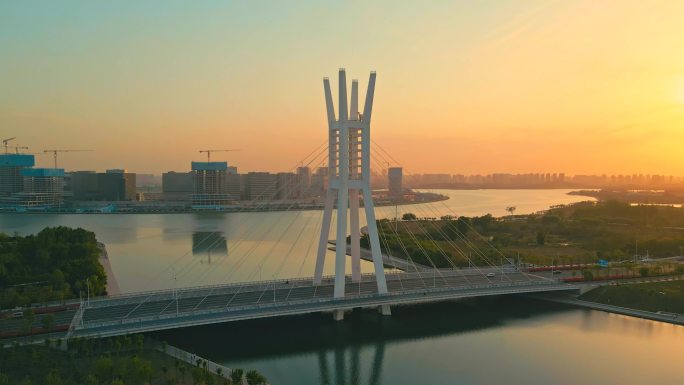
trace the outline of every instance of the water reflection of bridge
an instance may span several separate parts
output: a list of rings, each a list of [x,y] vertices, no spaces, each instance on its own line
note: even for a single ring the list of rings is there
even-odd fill
[[[334,376],[330,372],[328,354],[323,350],[317,351],[317,357],[319,369],[320,383],[326,385],[337,384],[344,385],[348,384],[352,385],[363,384],[376,385],[380,383],[382,367],[384,358],[385,348],[384,341],[380,340],[373,347],[373,357],[369,371],[368,380],[362,378],[360,355],[361,346],[357,344],[350,346],[349,349],[337,348],[333,350]]]
[[[174,345],[200,352],[215,361],[231,367],[258,367],[274,383],[327,384],[353,385],[387,383],[387,364],[396,360],[384,361],[396,346],[401,351],[406,342],[435,339],[497,328],[531,318],[550,316],[569,309],[565,306],[517,297],[496,297],[469,301],[447,302],[396,308],[392,317],[377,317],[373,312],[356,311],[348,315],[343,323],[334,322],[327,315],[313,314],[303,316],[265,319],[234,323],[230,325],[211,325],[184,330],[183,334],[170,331],[154,333],[154,338],[167,341]],[[297,372],[282,370],[284,361],[303,369]],[[225,346],[240,346],[240,349],[226,349]]]

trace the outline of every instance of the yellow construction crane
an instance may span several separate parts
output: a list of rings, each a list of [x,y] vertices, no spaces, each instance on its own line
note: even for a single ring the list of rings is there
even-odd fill
[[[4,145],[5,149],[5,152],[7,155],[8,151],[8,142],[12,141],[13,140],[17,138],[15,137],[11,137],[13,138],[3,139],[2,141]]]
[[[213,150],[201,150],[198,152],[203,153],[207,153],[207,162],[210,162],[210,154],[213,152],[226,152],[237,151],[241,151],[241,149],[221,149],[217,150],[211,149]]]
[[[54,165],[55,170],[57,167],[57,161],[58,153],[65,152],[84,152],[93,151],[91,150],[70,150],[66,149],[68,150],[44,150],[44,153],[53,153]]]

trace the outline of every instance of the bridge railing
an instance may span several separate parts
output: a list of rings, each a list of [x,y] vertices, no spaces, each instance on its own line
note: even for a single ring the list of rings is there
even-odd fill
[[[112,327],[139,324],[141,328],[143,323],[176,319],[188,319],[229,313],[236,314],[243,312],[254,312],[261,313],[265,310],[273,309],[294,308],[301,306],[314,306],[323,304],[328,305],[324,310],[328,308],[344,308],[356,302],[363,302],[363,300],[378,299],[378,300],[405,296],[427,294],[482,291],[490,291],[503,288],[512,289],[506,292],[527,292],[530,286],[552,286],[561,289],[575,288],[569,284],[550,281],[537,281],[535,282],[525,282],[490,284],[471,285],[456,288],[450,287],[429,288],[409,290],[384,294],[374,293],[362,294],[339,298],[330,297],[326,298],[319,297],[301,300],[291,300],[236,306],[229,306],[218,308],[186,311],[178,313],[159,314],[132,318],[122,318],[110,321],[86,322],[81,326],[76,326],[76,330]],[[265,316],[278,314],[274,312],[266,312]]]
[[[222,283],[218,284],[194,286],[181,288],[162,289],[118,294],[106,296],[91,297],[89,301],[93,302],[144,296],[145,295],[156,295],[172,293],[180,294],[195,291],[204,291],[208,290],[226,288],[248,286],[267,285],[271,286],[275,283],[285,283],[292,284],[302,282],[311,282],[314,277],[295,277],[293,278],[283,278],[272,280],[257,280],[229,283]],[[437,269],[433,269],[441,274],[472,275],[483,275],[483,272],[500,272],[501,268],[491,267],[479,267],[481,268]],[[390,279],[394,278],[399,279],[403,276],[410,275],[422,275],[429,274],[430,271],[422,271],[418,272],[412,271],[410,272],[386,272],[385,276]],[[362,278],[374,279],[375,273],[362,273]],[[334,279],[335,275],[325,275],[322,280],[330,280]],[[506,273],[515,272],[515,270],[509,269],[504,269]],[[347,280],[351,280],[352,275],[346,275]]]
[[[98,297],[89,301],[88,308],[97,308],[107,306],[116,303],[121,305],[145,302],[153,299],[160,300],[165,299],[172,300],[197,296],[204,296],[214,293],[228,294],[246,288],[256,289],[260,291],[264,291],[271,287],[289,288],[313,285],[312,282],[313,278],[307,277],[305,278],[286,278],[274,280],[258,281],[251,281],[236,283],[199,286],[179,289],[166,289],[144,292],[131,293],[108,297]],[[391,281],[399,281],[411,278],[432,279],[435,274],[439,274],[440,277],[469,276],[482,275],[482,272],[476,273],[469,269],[436,269],[431,272],[392,272],[386,274],[386,280]],[[375,282],[375,273],[364,273],[360,282]],[[334,276],[324,276],[322,282],[334,282]],[[349,274],[346,278],[350,284],[352,279]]]

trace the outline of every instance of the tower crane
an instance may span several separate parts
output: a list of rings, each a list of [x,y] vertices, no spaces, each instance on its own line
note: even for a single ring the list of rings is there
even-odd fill
[[[15,137],[11,137],[13,138],[3,139],[2,141],[4,145],[5,149],[5,152],[7,155],[8,151],[8,142],[12,141],[13,140],[17,138]]]
[[[65,149],[67,150],[60,149],[56,149],[58,150],[44,150],[44,153],[53,153],[54,165],[55,170],[57,167],[57,163],[58,153],[67,152],[82,152],[93,151],[91,150],[73,150]]]
[[[19,154],[20,152],[20,150],[27,150],[30,148],[26,146],[14,146],[16,154]]]
[[[213,152],[224,152],[241,151],[241,149],[221,149],[215,150],[217,149],[214,149],[210,150],[201,150],[198,152],[202,153],[206,153],[207,155],[207,162],[210,162],[210,154]]]

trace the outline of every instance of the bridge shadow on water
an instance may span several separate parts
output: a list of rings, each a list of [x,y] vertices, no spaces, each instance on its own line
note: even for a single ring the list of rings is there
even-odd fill
[[[573,309],[564,305],[550,303],[517,296],[499,296],[408,306],[396,306],[392,308],[392,316],[384,317],[369,309],[359,309],[345,314],[345,321],[335,322],[330,313],[315,314],[269,319],[260,319],[150,333],[153,337],[218,362],[267,360],[285,356],[312,355],[317,358],[319,384],[380,384],[386,344],[468,333],[504,327],[510,324]],[[370,364],[369,372],[364,380],[360,380],[360,351],[371,352],[366,362]]]

